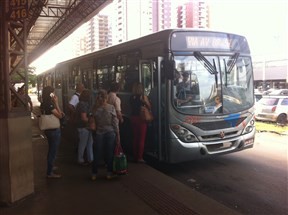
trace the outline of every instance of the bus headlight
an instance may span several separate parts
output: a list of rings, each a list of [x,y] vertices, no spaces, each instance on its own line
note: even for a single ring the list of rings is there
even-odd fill
[[[178,138],[182,141],[187,143],[198,142],[198,141],[195,135],[187,129],[179,125],[173,124],[169,127],[171,127],[171,129]]]
[[[255,127],[255,120],[253,117],[250,121],[245,127],[242,133],[243,134],[247,134],[251,132],[252,132]]]

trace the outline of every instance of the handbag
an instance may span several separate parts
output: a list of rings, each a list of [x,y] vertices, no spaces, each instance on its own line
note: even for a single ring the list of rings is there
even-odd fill
[[[145,106],[142,106],[141,108],[140,115],[141,119],[146,122],[152,122],[154,118],[151,111]]]
[[[39,126],[40,130],[54,129],[59,128],[60,128],[60,122],[59,118],[57,118],[54,114],[44,115],[46,114],[41,114],[39,118]]]
[[[122,144],[117,144],[114,151],[113,166],[113,172],[118,175],[124,175],[128,173],[127,164],[127,160],[126,156],[123,152],[121,145]]]

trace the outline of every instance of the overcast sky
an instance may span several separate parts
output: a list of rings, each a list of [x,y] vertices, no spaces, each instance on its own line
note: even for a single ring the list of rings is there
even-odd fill
[[[210,0],[211,18],[211,26],[216,29],[238,33],[246,36],[250,45],[253,55],[262,55],[268,57],[278,56],[287,57],[287,41],[288,33],[287,35],[288,21],[288,0]]]
[[[206,0],[209,1],[210,25],[212,29],[237,33],[246,36],[250,45],[252,55],[259,56],[263,59],[277,58],[288,58],[287,54],[288,22],[288,0]],[[44,70],[41,67],[49,68],[54,59],[61,59],[62,54],[56,48],[56,51],[45,54],[30,65],[36,67],[37,72],[41,72]],[[64,53],[69,53],[69,47],[72,46],[68,44],[67,47],[61,46],[61,50],[64,50]],[[179,3],[186,0],[173,0],[173,3]],[[47,65],[47,58],[49,58],[49,65]]]

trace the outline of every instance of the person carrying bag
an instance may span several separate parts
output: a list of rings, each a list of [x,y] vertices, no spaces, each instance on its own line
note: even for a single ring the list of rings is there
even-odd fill
[[[42,102],[40,106],[41,111],[42,115],[39,118],[39,123],[40,129],[44,131],[44,133],[47,138],[48,143],[47,168],[47,178],[61,178],[61,175],[53,172],[54,163],[56,158],[58,147],[61,141],[61,137],[60,120],[64,115],[59,106],[58,101],[58,97],[54,93],[54,88],[50,86],[43,87],[42,98]]]
[[[130,102],[131,110],[131,120],[133,131],[133,155],[135,162],[140,163],[145,163],[144,159],[143,158],[145,143],[147,128],[147,118],[143,117],[143,115],[148,112],[146,111],[151,109],[151,105],[148,98],[144,93],[143,85],[141,83],[137,82],[133,84],[132,93],[132,94],[129,101]]]

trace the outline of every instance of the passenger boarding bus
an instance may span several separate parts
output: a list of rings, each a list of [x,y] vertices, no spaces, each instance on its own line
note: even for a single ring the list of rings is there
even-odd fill
[[[62,104],[62,108],[66,111],[68,101],[74,92],[76,83],[81,82],[96,95],[99,89],[109,90],[110,83],[117,82],[122,86],[118,95],[121,99],[122,109],[124,116],[124,122],[121,126],[121,142],[127,153],[132,141],[131,132],[129,99],[133,83],[138,82],[143,83],[145,94],[151,99],[154,121],[149,124],[146,138],[145,155],[153,157],[160,161],[171,163],[176,163],[223,154],[230,153],[253,147],[255,134],[253,78],[252,62],[248,43],[245,37],[231,33],[190,29],[169,29],[126,42],[73,59],[57,64],[56,67],[38,76],[39,91],[46,85],[54,86]]]

